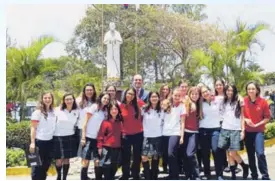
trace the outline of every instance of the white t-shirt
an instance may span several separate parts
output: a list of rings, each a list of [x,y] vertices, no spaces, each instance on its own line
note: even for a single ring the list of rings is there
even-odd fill
[[[232,130],[241,130],[241,120],[240,118],[236,118],[235,113],[235,109],[236,111],[237,104],[231,106],[230,103],[226,103],[226,104],[223,111],[222,112],[222,119],[223,117],[222,127],[223,129]],[[241,106],[243,106],[242,104]]]
[[[199,128],[220,128],[220,123],[222,120],[220,110],[220,106],[223,100],[223,96],[216,96],[214,100],[209,104],[208,102],[204,102],[202,103],[203,119],[199,121]]]
[[[32,113],[31,120],[36,121],[38,121],[38,125],[36,131],[36,139],[43,140],[51,140],[53,137],[55,129],[57,118],[55,112],[56,111],[48,112],[48,115],[46,119],[45,118],[44,114],[39,110],[36,110]]]
[[[56,108],[57,121],[55,130],[54,135],[55,136],[66,136],[73,135],[75,132],[74,128],[76,125],[79,118],[79,110],[77,109],[70,112],[66,109],[62,110],[61,111],[59,106],[58,108]]]
[[[95,139],[97,138],[98,132],[100,128],[102,122],[105,118],[105,113],[101,110],[98,111],[98,105],[96,104],[94,104],[87,109],[87,113],[90,113],[92,115],[88,121],[86,132],[86,137],[92,138]]]
[[[144,137],[155,138],[153,137],[158,137],[162,136],[162,129],[163,123],[164,113],[165,112],[161,111],[158,113],[157,111],[153,109],[149,109],[146,113],[144,109],[142,109],[141,114],[143,117],[143,125]]]
[[[93,104],[90,102],[88,102],[88,105],[86,107],[82,108],[81,109],[78,105],[80,114],[79,119],[79,120],[77,124],[78,128],[81,129],[83,128],[84,122],[86,117],[87,109]]]
[[[165,136],[172,136],[177,135],[175,136],[180,136],[181,118],[185,113],[186,115],[186,110],[184,104],[181,103],[181,104],[176,107],[172,107],[171,110],[170,114],[168,113],[164,113],[164,117],[163,134]]]

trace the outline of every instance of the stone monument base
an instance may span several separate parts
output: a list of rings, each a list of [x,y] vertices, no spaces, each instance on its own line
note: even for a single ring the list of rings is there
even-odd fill
[[[108,79],[103,81],[104,91],[106,87],[106,86],[110,85],[115,86],[117,91],[116,92],[116,96],[117,100],[121,101],[123,91],[122,86],[123,85],[121,81],[118,79]]]

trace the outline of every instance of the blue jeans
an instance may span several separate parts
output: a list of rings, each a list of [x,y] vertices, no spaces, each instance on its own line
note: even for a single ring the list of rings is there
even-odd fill
[[[247,150],[249,165],[251,172],[252,179],[253,178],[258,178],[257,167],[256,169],[255,152],[258,160],[258,167],[262,176],[263,179],[269,179],[268,169],[265,155],[264,150],[264,133],[262,132],[246,132],[245,137],[245,145]]]
[[[169,173],[169,179],[172,180],[178,180],[179,178],[178,158],[178,151],[180,136],[164,136],[164,140],[163,144],[166,149],[164,150],[164,154],[167,159],[168,157]]]
[[[226,154],[225,150],[218,148],[218,142],[220,133],[220,129],[218,128],[200,128],[199,131],[199,140],[202,152],[202,157],[204,168],[204,175],[206,176],[210,176],[210,151],[212,151],[212,154],[214,158],[214,163],[215,167],[216,177],[222,176],[223,172],[223,169],[224,161],[226,158]]]
[[[182,146],[181,144],[181,150],[179,150],[183,153],[184,157],[184,162],[185,166],[184,166],[186,174],[187,177],[193,179],[199,178],[199,169],[197,160],[195,155],[197,151],[198,139],[198,133],[193,133],[185,132],[184,135],[184,142]]]

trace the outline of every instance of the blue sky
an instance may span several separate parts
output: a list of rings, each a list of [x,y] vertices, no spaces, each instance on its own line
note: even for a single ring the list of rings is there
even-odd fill
[[[40,36],[46,34],[55,36],[62,43],[54,43],[45,48],[43,52],[44,57],[58,57],[61,55],[66,55],[65,49],[64,43],[72,37],[74,29],[84,15],[87,5],[82,4],[78,5],[73,4],[69,5],[41,5],[9,5],[7,9],[7,23],[8,31],[12,38],[16,40],[17,45],[22,46],[28,45],[32,39]],[[254,24],[260,21],[270,24],[272,31],[264,31],[260,33],[258,38],[264,43],[265,47],[264,51],[260,51],[258,47],[254,47],[257,54],[256,61],[268,72],[275,71],[275,13],[275,4],[218,4],[208,4],[205,12],[208,16],[207,23],[218,23],[229,28],[234,27],[237,17],[245,21],[249,24]]]

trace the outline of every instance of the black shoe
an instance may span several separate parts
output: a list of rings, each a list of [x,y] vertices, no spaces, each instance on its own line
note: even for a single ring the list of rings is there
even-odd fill
[[[236,174],[235,176],[231,176],[231,180],[236,180]]]
[[[252,177],[252,180],[258,180],[258,177]]]
[[[229,167],[225,167],[223,171],[227,173],[231,172],[230,171],[230,168]]]
[[[265,178],[267,177],[263,177],[262,180],[271,180],[269,177]]]
[[[162,173],[168,173],[168,168],[166,167],[164,167]]]
[[[122,176],[118,179],[121,180],[129,180],[129,178],[130,177]]]
[[[247,178],[249,174],[249,168],[247,164],[243,167],[243,179],[247,179]]]

